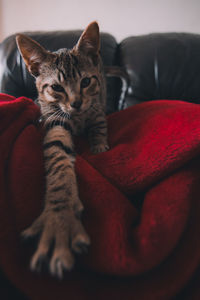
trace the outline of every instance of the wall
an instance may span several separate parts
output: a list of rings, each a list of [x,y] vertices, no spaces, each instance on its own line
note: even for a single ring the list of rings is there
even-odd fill
[[[37,30],[52,30],[63,29],[63,30],[84,28],[87,24],[93,20],[97,20],[100,24],[101,30],[113,34],[119,41],[130,35],[134,35],[143,34],[151,32],[180,31],[193,32],[200,33],[200,19],[199,15],[200,9],[200,0],[109,0],[0,0],[0,38],[1,40],[7,36],[18,31]]]
[[[2,16],[2,0],[0,0],[0,42],[3,38],[3,31]]]

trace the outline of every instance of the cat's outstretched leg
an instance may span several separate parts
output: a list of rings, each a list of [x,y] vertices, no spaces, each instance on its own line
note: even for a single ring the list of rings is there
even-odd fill
[[[70,270],[74,264],[74,257],[73,253],[84,253],[91,242],[81,222],[80,217],[83,206],[79,199],[77,183],[74,168],[75,156],[70,132],[60,126],[56,126],[46,133],[44,141],[44,152],[46,176],[46,183],[45,206],[43,211],[36,221],[27,229],[22,233],[25,238],[32,237],[36,235],[40,235],[37,249],[31,260],[31,270],[39,271],[44,263],[48,264],[51,274],[56,276],[62,279],[64,270]]]

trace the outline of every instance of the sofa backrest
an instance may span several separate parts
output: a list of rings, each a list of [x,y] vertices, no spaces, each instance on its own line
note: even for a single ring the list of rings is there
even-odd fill
[[[144,101],[159,99],[171,99],[188,101],[196,103],[200,103],[200,35],[187,33],[157,33],[139,36],[128,37],[118,44],[112,35],[105,33],[101,33],[101,53],[103,61],[105,65],[116,65],[121,66],[128,72],[130,79],[130,86],[124,102],[124,108]],[[0,45],[0,92],[7,93],[18,97],[25,96],[36,100],[37,94],[35,86],[34,79],[28,72],[16,46],[14,34],[3,41]],[[31,32],[25,33],[37,41],[47,49],[53,51],[62,48],[73,48],[79,37],[82,31],[56,31],[52,32]],[[120,81],[110,77],[107,81],[108,98],[107,96],[107,112],[109,113],[117,110],[120,96]]]
[[[200,103],[200,35],[187,33],[163,33],[157,34],[152,34],[127,38],[121,42],[118,48],[118,63],[126,69],[130,77],[131,83],[131,88],[125,102],[125,106],[128,106],[145,101],[160,99],[184,100],[196,103]]]

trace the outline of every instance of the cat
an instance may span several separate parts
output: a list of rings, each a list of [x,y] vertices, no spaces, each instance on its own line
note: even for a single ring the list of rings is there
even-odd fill
[[[76,45],[71,49],[61,49],[55,52],[48,51],[35,41],[25,35],[19,33],[16,37],[17,46],[29,72],[35,77],[38,94],[38,102],[40,106],[45,131],[44,142],[44,154],[46,181],[46,187],[44,208],[41,214],[30,227],[24,230],[23,237],[40,236],[37,248],[31,260],[30,266],[32,271],[40,271],[43,265],[47,263],[50,273],[59,278],[63,278],[64,271],[71,270],[74,264],[74,253],[84,253],[90,244],[90,239],[81,222],[81,214],[83,210],[83,206],[79,198],[76,175],[74,170],[75,156],[73,141],[73,136],[87,132],[91,150],[94,154],[109,150],[107,135],[107,127],[105,115],[106,95],[106,84],[103,64],[99,53],[100,49],[100,42],[99,27],[97,22],[92,22],[82,33]],[[116,68],[114,73],[118,76],[120,72]]]

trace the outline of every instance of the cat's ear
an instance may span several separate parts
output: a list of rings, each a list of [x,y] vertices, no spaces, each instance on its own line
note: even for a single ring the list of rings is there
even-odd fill
[[[76,48],[80,51],[81,51],[87,55],[97,56],[99,53],[100,48],[100,44],[99,27],[97,22],[93,22],[89,24],[82,34],[76,46]]]
[[[42,63],[47,57],[47,56],[51,54],[38,43],[27,36],[22,34],[18,34],[16,37],[16,41],[18,48],[25,63],[30,73],[35,77],[39,75],[39,68]]]

